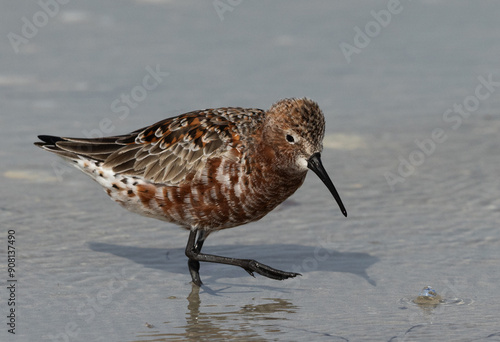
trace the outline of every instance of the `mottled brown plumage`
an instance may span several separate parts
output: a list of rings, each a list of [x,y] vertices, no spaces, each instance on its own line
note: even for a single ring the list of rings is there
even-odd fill
[[[324,117],[317,104],[309,99],[285,99],[276,103],[266,112],[259,109],[229,108],[210,109],[191,112],[167,119],[125,135],[95,139],[65,138],[49,136],[39,136],[42,141],[35,144],[68,160],[103,186],[111,198],[133,212],[171,222],[192,231],[186,253],[190,259],[190,269],[194,283],[200,285],[198,260],[234,264],[242,267],[250,273],[256,272],[275,279],[284,279],[298,274],[276,270],[264,265],[247,263],[254,260],[219,258],[213,260],[200,253],[204,239],[213,231],[237,226],[260,219],[291,195],[303,184],[308,168],[313,169],[331,190],[345,216],[345,209],[321,163],[320,156],[324,131]]]

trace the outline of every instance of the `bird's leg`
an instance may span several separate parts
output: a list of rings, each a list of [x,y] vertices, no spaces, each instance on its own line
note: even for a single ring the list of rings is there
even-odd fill
[[[300,275],[302,275],[298,273],[281,271],[251,259],[239,259],[220,256],[200,253],[204,240],[204,235],[202,230],[196,242],[197,230],[191,230],[185,253],[189,259],[188,263],[190,272],[192,277],[193,283],[199,286],[202,284],[199,275],[199,261],[232,265],[241,267],[251,275],[254,276],[254,272],[271,279],[282,280]]]
[[[188,253],[188,249],[194,253],[199,254],[203,245],[205,237],[205,233],[202,229],[198,234],[196,229],[195,231],[191,230],[187,246],[186,247],[186,254],[189,257]],[[192,279],[192,281],[195,285],[200,286],[203,284],[200,278],[199,273],[200,266],[199,261],[191,258],[188,259],[188,265],[189,269]],[[197,234],[198,235],[198,239],[196,239]]]

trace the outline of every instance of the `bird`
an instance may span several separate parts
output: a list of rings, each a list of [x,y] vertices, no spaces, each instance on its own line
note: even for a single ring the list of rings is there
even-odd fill
[[[337,191],[322,163],[321,154],[326,122],[323,113],[316,102],[308,98],[287,98],[275,102],[267,111],[255,108],[225,107],[192,111],[169,118],[127,134],[97,138],[72,138],[40,134],[35,145],[60,156],[100,184],[111,198],[129,211],[175,224],[189,231],[189,236],[185,251],[192,283],[198,286],[203,284],[199,274],[200,262],[208,262],[239,266],[252,276],[256,273],[271,279],[282,280],[299,276],[300,273],[281,271],[252,259],[240,259],[201,253],[203,244],[211,233],[259,220],[288,198],[303,184],[308,170],[312,170],[329,189],[344,216],[347,212]]]

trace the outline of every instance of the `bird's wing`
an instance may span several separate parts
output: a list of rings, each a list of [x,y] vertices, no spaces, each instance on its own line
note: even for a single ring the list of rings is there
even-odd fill
[[[170,185],[175,185],[185,180],[187,175],[197,171],[205,165],[207,159],[219,157],[223,155],[230,158],[238,159],[241,154],[241,133],[248,135],[249,131],[255,130],[264,115],[264,111],[253,109],[231,108],[220,108],[190,112],[173,118],[169,118],[126,135],[96,139],[63,138],[46,136],[39,137],[46,142],[37,145],[68,158],[72,155],[86,157],[103,162],[103,167],[110,167],[114,172],[136,176],[152,182]]]

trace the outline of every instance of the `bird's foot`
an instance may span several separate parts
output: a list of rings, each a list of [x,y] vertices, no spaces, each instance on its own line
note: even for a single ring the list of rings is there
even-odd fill
[[[244,260],[246,261],[245,265],[240,265],[244,270],[251,275],[254,276],[254,272],[271,279],[282,280],[302,275],[299,273],[282,271],[271,267],[261,263],[255,260]]]

